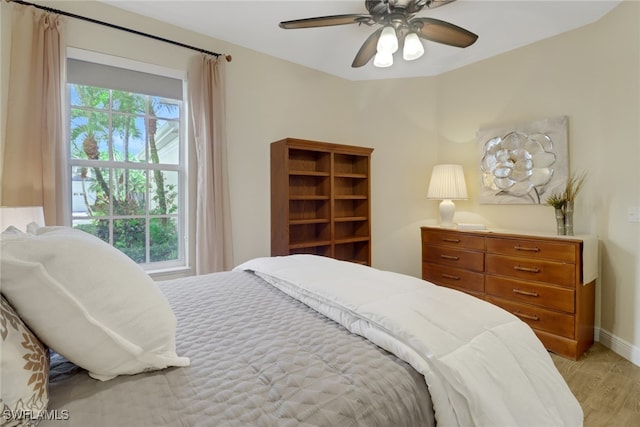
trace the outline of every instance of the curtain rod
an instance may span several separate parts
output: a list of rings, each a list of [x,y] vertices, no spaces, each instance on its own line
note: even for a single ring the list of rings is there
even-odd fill
[[[83,16],[37,4],[28,2],[21,0],[8,0],[6,1],[34,7],[35,8],[89,22],[100,25],[130,33],[160,41],[193,50],[218,57],[224,54],[214,52],[172,40],[124,27],[106,22]],[[227,62],[231,62],[232,58],[231,55],[224,55]]]

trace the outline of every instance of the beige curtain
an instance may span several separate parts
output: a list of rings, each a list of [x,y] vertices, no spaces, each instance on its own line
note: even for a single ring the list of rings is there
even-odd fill
[[[195,261],[196,275],[232,269],[233,265],[232,254],[231,223],[228,184],[226,141],[225,90],[225,59],[221,56],[217,58],[205,54],[194,57],[190,62],[188,72],[188,92],[189,108],[192,116],[197,164],[196,169],[197,176],[196,239],[196,250]]]
[[[64,21],[62,17],[27,6],[13,4],[7,123],[5,130],[4,158],[2,172],[2,206],[44,206],[45,220],[48,225],[63,224],[63,204],[59,202],[65,198],[61,194],[63,176],[59,166],[64,164],[63,119],[63,99],[65,42]]]

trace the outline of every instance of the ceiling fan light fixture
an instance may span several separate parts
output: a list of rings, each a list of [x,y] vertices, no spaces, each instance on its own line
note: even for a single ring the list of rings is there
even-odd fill
[[[424,48],[418,36],[415,32],[411,32],[405,37],[403,51],[403,59],[409,61],[417,59],[421,57],[424,53]]]
[[[386,53],[391,54],[395,53],[398,49],[398,41],[395,28],[390,25],[384,27],[377,44],[377,53]]]
[[[393,53],[379,52],[375,55],[374,60],[374,66],[380,68],[384,68],[389,67],[394,64],[393,63]]]
[[[388,67],[393,65],[393,55],[399,49],[400,41],[403,42],[403,58],[408,61],[414,60],[422,56],[424,52],[423,39],[433,42],[460,48],[465,48],[477,42],[478,35],[451,23],[434,18],[416,16],[424,8],[433,9],[453,2],[457,0],[364,0],[368,14],[353,14],[331,15],[285,21],[280,22],[280,27],[285,29],[314,28],[352,24],[376,26],[375,30],[370,34],[361,46],[353,60],[351,67],[358,68],[370,63],[373,58],[376,67]]]

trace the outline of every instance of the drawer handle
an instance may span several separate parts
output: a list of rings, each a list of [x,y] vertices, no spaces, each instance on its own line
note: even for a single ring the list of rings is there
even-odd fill
[[[451,275],[444,273],[442,273],[441,276],[443,278],[455,280],[460,280],[460,277],[458,276]]]
[[[521,290],[517,288],[515,288],[513,289],[513,293],[514,293],[527,296],[537,297],[540,295],[536,292],[528,291]]]
[[[442,238],[442,241],[452,243],[459,243],[461,242],[460,239],[450,238]]]
[[[459,258],[458,256],[454,256],[441,254],[440,257],[440,258],[444,259],[453,260],[459,260]]]
[[[516,270],[525,272],[538,273],[540,272],[540,269],[537,267],[525,267],[517,265],[513,267]]]
[[[520,251],[534,252],[538,252],[541,250],[537,247],[526,247],[518,245],[516,245],[515,244],[514,249]]]
[[[522,318],[534,321],[538,321],[540,320],[538,316],[536,315],[531,315],[523,313],[519,311],[514,311],[513,314],[521,318]]]

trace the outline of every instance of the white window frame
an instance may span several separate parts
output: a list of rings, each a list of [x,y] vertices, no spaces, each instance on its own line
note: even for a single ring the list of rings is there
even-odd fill
[[[67,58],[90,62],[178,79],[182,81],[182,102],[180,126],[179,157],[181,162],[173,167],[162,166],[162,170],[178,171],[179,177],[179,199],[180,213],[178,217],[178,238],[182,238],[182,246],[180,252],[180,259],[175,260],[140,264],[149,274],[163,276],[190,270],[189,257],[190,253],[189,226],[189,187],[188,162],[189,158],[187,149],[188,135],[188,109],[186,99],[186,71],[161,66],[76,48],[67,47]],[[71,226],[73,217],[72,209],[70,164],[71,154],[71,146],[68,142],[69,137],[66,135],[64,187],[65,194],[63,211],[65,225]],[[70,101],[65,96],[64,109],[66,113],[64,130],[68,130],[68,126],[70,114]],[[117,168],[121,166],[115,162],[105,161],[101,165],[106,168]],[[144,166],[151,171],[159,167],[148,164]],[[83,161],[75,159],[73,164],[79,164]],[[65,73],[65,94],[67,86]],[[148,215],[140,215],[144,217],[148,219]]]

